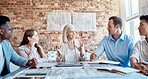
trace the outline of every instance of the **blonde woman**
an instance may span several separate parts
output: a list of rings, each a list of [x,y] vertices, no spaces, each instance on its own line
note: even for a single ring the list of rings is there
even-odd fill
[[[40,63],[44,62],[48,62],[48,59],[45,54],[41,46],[39,45],[38,44],[39,38],[36,30],[32,29],[28,29],[28,31],[27,29],[25,33],[22,41],[19,48],[18,49],[18,54],[23,57],[27,59],[29,59],[36,58],[37,60],[37,62],[42,62]]]
[[[59,46],[58,44],[57,50],[58,54],[57,58],[57,62],[61,62],[74,63],[80,61],[84,61],[85,59],[85,58],[84,54],[85,56],[84,45],[83,43],[76,40],[75,39],[75,30],[73,25],[71,24],[69,24],[65,26],[63,30],[63,41]]]

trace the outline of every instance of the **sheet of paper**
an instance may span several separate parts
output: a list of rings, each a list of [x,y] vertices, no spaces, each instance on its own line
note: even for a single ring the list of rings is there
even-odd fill
[[[94,64],[120,64],[120,62],[111,61],[107,60],[98,60],[96,61],[88,62],[84,62],[82,63]]]
[[[27,69],[29,70],[25,70],[19,74],[14,77],[37,77],[35,76],[40,77],[44,77],[53,70],[50,69]]]
[[[136,72],[140,71],[139,70],[131,68],[127,68],[116,66],[110,66],[106,67],[96,67],[96,69],[105,70],[114,71],[118,71],[122,72],[126,74]]]
[[[111,70],[115,70],[128,74],[129,73],[138,72],[139,70],[131,68],[124,68],[120,67],[122,68],[115,68]]]
[[[86,69],[80,68],[61,68],[57,67],[51,70],[53,71],[45,77],[50,79],[52,77],[54,78],[52,79],[56,78],[54,79],[58,78],[57,79],[62,77],[62,79],[78,79],[76,78],[80,79],[79,78],[85,79],[88,78],[92,79],[93,78],[98,78],[96,77],[101,78],[111,78],[109,77],[115,78],[123,75],[118,75],[114,73],[112,73],[100,72],[95,69],[91,69],[87,68]],[[109,76],[104,76],[107,75]]]
[[[58,63],[38,63],[37,68],[40,67],[51,67],[56,65]]]

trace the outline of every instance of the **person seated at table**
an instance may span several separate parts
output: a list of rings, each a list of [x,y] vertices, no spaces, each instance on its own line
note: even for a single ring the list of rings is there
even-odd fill
[[[105,36],[102,40],[97,48],[94,53],[91,54],[90,59],[91,60],[97,60],[99,56],[101,56],[104,51],[105,51],[105,52],[107,56],[108,60],[119,62],[120,62],[120,65],[124,67],[130,67],[129,63],[130,59],[130,57],[132,54],[134,46],[134,42],[132,38],[129,36],[123,33],[122,32],[121,27],[122,29],[122,22],[121,18],[114,16],[113,16],[109,18],[108,26],[107,30],[108,28],[109,35]]]
[[[21,66],[27,66],[25,67],[30,66],[35,67],[37,64],[36,60],[35,59],[35,58],[28,60],[20,56],[14,51],[12,46],[11,46],[10,42],[4,40],[9,40],[11,38],[13,30],[12,25],[9,18],[6,16],[4,16],[0,15],[0,77],[4,76],[10,73],[10,62],[11,62],[16,65]]]
[[[37,62],[48,62],[48,58],[46,56],[41,46],[39,45],[38,44],[39,38],[36,30],[32,29],[28,29],[28,31],[27,29],[25,33],[22,41],[19,48],[18,49],[18,54],[23,57],[27,59],[29,59],[36,58],[37,60]]]
[[[138,27],[141,36],[145,36],[145,39],[143,40],[138,41],[135,46],[133,52],[132,56],[130,57],[130,61],[133,68],[139,69],[139,67],[137,63],[140,62],[142,62],[147,61],[148,63],[148,15],[144,15],[140,16],[140,24],[139,29]]]
[[[57,51],[58,55],[57,58],[57,62],[61,62],[74,63],[80,61],[84,61],[85,59],[85,55],[84,57],[85,53],[84,48],[84,44],[82,42],[75,40],[75,29],[73,25],[72,24],[68,24],[64,27],[63,32],[63,42],[57,46]]]

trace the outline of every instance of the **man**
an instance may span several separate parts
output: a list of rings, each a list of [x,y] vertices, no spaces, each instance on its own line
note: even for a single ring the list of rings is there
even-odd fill
[[[144,61],[147,61],[148,63],[148,15],[143,16],[145,15],[141,16],[140,19],[140,24],[139,29],[138,27],[141,36],[145,36],[145,39],[137,42],[134,48],[132,56],[130,57],[130,61],[133,68],[140,69],[139,64],[139,63],[143,62],[147,63]]]
[[[11,38],[13,29],[11,25],[10,20],[8,17],[4,16],[0,16],[0,77],[8,74],[9,72],[10,74],[10,70],[9,65],[10,61],[15,64],[21,66],[31,66],[35,67],[36,65],[36,60],[34,59],[28,60],[18,55],[13,49],[11,45],[8,41],[4,41],[7,40],[9,40]]]
[[[91,54],[90,59],[91,60],[97,60],[100,55],[105,51],[105,52],[107,56],[108,60],[120,62],[120,65],[124,67],[130,67],[129,64],[129,58],[131,55],[133,51],[134,43],[132,38],[123,33],[122,32],[121,30],[122,26],[122,22],[121,18],[114,16],[113,16],[109,18],[108,26],[107,30],[108,28],[109,35],[105,36],[102,40],[97,48],[94,53]]]

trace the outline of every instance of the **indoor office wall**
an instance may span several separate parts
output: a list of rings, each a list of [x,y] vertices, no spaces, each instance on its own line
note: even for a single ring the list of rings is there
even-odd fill
[[[50,12],[55,12],[82,13],[96,13],[96,31],[89,31],[75,32],[77,33],[76,38],[77,39],[81,41],[84,41],[85,47],[88,51],[94,51],[97,47],[99,43],[104,36],[108,34],[107,27],[108,18],[111,16],[119,16],[119,0],[0,0],[0,15],[4,15],[9,16],[14,29],[13,34],[13,35],[10,41],[12,45],[15,49],[16,50],[20,43],[23,37],[24,31],[31,28],[37,29],[40,39],[40,44],[43,48],[46,53],[49,49],[56,50],[56,46],[61,42],[62,42],[62,31],[52,31],[54,32],[48,31],[46,30],[47,22],[47,13]]]

